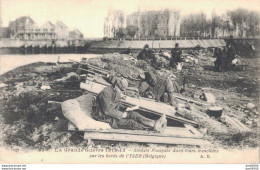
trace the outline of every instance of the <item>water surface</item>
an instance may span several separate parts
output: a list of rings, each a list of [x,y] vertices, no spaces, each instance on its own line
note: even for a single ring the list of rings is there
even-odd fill
[[[82,57],[90,58],[97,57],[101,56],[101,54],[39,54],[37,55],[1,55],[0,58],[0,75],[13,69],[23,65],[30,64],[36,62],[57,62],[58,58],[59,55],[60,57],[60,62],[68,62],[70,58],[71,59],[79,62]]]

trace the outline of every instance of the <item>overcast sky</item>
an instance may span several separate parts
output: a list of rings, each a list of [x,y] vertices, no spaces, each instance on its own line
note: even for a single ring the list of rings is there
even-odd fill
[[[85,37],[103,37],[103,29],[104,19],[110,8],[123,10],[127,15],[139,9],[144,11],[149,10],[157,10],[167,8],[177,9],[181,10],[184,15],[191,12],[205,12],[209,17],[214,8],[217,14],[221,14],[227,10],[240,7],[252,10],[260,10],[260,0],[0,0],[2,4],[2,14],[3,26],[8,26],[9,21],[11,21],[21,16],[29,16],[37,22],[39,26],[50,19],[54,24],[56,20],[61,20],[71,29],[78,28],[83,33]]]

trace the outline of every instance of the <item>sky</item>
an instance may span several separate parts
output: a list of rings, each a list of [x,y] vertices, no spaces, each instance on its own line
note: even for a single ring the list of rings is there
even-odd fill
[[[47,21],[56,22],[56,20],[61,20],[72,30],[77,27],[83,34],[87,38],[94,38],[103,37],[103,30],[104,20],[109,10],[110,9],[123,10],[127,15],[140,9],[141,11],[154,10],[158,10],[168,8],[181,10],[183,15],[191,13],[204,12],[210,17],[213,9],[218,15],[222,15],[225,11],[235,9],[240,7],[251,10],[260,10],[260,0],[0,0],[2,8],[1,15],[2,13],[3,26],[8,26],[9,22],[12,21],[21,16],[29,16],[40,26]]]

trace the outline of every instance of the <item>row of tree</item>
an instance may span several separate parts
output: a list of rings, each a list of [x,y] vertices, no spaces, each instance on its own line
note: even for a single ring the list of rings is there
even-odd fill
[[[182,19],[181,26],[181,36],[198,36],[215,38],[216,37],[224,37],[231,36],[239,38],[254,38],[259,37],[259,21],[260,17],[259,12],[246,10],[247,9],[238,8],[238,9],[227,12],[221,16],[216,15],[213,11],[211,18],[207,19],[206,15],[204,13],[192,14],[186,16]]]
[[[130,38],[134,38],[138,30],[137,26],[131,25],[130,25],[125,28],[121,27],[116,30],[116,36],[119,38],[123,38],[127,36],[132,37]]]
[[[213,38],[220,37],[227,37],[231,36],[239,38],[254,38],[259,37],[259,28],[260,30],[259,23],[260,17],[259,12],[246,10],[246,9],[239,8],[235,10],[228,11],[224,14],[220,16],[216,15],[213,11],[211,18],[207,18],[206,14],[202,13],[192,14],[182,17],[181,21],[180,32],[180,36],[185,37],[197,37],[195,36],[204,37],[209,37]],[[118,38],[129,37],[134,37],[138,31],[138,27],[134,25],[129,25],[125,28],[121,27],[116,30],[116,35]]]

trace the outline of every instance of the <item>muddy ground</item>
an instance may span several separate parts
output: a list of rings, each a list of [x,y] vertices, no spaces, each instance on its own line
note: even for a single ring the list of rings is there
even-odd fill
[[[59,64],[39,62],[17,68],[0,76],[0,82],[8,85],[0,88],[0,126],[2,130],[0,132],[0,146],[15,150],[24,149],[46,149],[77,146],[86,147],[88,142],[83,139],[83,134],[80,132],[68,132],[67,127],[68,122],[62,114],[61,109],[59,104],[48,104],[48,101],[56,101],[61,102],[85,94],[85,92],[79,88],[80,79],[73,77],[65,82],[55,82],[54,80],[64,77],[71,72],[77,72],[78,64],[73,63]],[[198,101],[202,100],[200,97],[203,91],[211,92],[215,97],[218,105],[222,106],[225,114],[236,118],[250,128],[252,132],[240,132],[236,129],[222,120],[217,120],[207,116],[205,108],[194,105],[191,105],[193,111],[197,113],[194,117],[199,122],[201,126],[199,130],[204,134],[204,139],[210,141],[215,148],[223,148],[228,149],[253,147],[254,148],[259,146],[259,119],[258,112],[255,113],[245,109],[246,103],[254,103],[259,109],[259,58],[244,58],[246,65],[245,67],[239,66],[233,69],[218,72],[214,70],[212,54],[208,49],[192,56],[200,60],[198,64],[190,63],[185,63],[182,74],[186,76],[188,80],[188,88],[184,95],[191,97]],[[90,59],[86,62],[109,70],[109,72],[126,77],[129,81],[131,86],[135,86],[135,81],[143,70],[148,66],[143,62],[134,60],[136,54],[131,57],[127,55],[115,54],[105,54],[102,58]],[[194,147],[196,146],[165,145],[139,144],[134,143],[95,141],[93,147],[111,147],[119,148],[124,146],[131,147]],[[168,69],[162,69],[157,71],[163,75],[173,74]],[[44,85],[52,87],[50,89],[40,89]],[[183,53],[189,53],[189,50]]]

